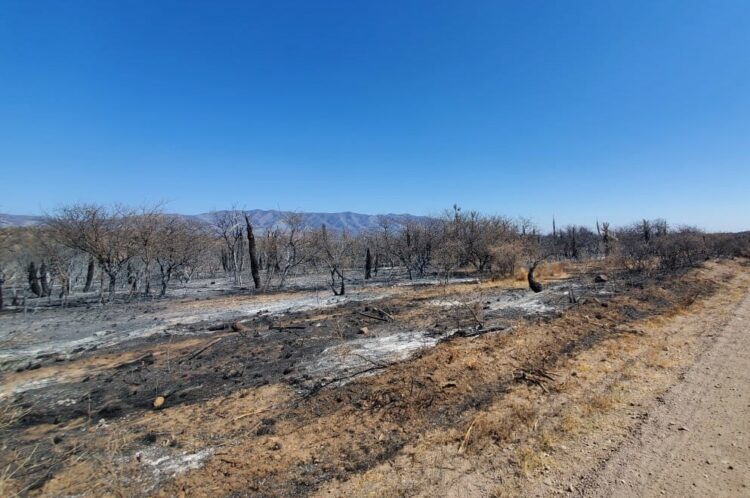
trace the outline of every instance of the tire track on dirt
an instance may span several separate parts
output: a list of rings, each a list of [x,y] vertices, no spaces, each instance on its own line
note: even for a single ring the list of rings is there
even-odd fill
[[[750,368],[750,292],[735,309],[729,323],[717,328],[715,336],[705,352],[686,373],[683,380],[661,398],[662,402],[650,413],[648,421],[613,454],[582,491],[582,496],[615,498],[619,497],[696,496],[731,497],[750,496]]]

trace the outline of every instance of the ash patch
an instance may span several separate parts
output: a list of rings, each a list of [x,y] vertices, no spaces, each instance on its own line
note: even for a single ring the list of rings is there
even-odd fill
[[[323,350],[319,357],[302,367],[305,373],[312,377],[319,377],[324,383],[329,377],[338,378],[344,378],[352,376],[360,372],[365,373],[370,368],[373,372],[378,368],[385,367],[390,363],[408,359],[423,349],[431,347],[438,343],[441,337],[446,334],[437,335],[422,331],[410,331],[377,337],[352,340],[346,343],[329,347]]]
[[[193,453],[177,450],[164,446],[152,446],[138,451],[130,456],[122,458],[120,464],[134,465],[141,471],[135,479],[141,482],[145,490],[152,491],[165,481],[187,471],[201,468],[214,452],[213,448],[206,448]]]

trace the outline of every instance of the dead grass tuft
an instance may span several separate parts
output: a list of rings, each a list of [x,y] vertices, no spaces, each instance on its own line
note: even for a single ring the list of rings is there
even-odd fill
[[[516,451],[516,460],[520,471],[524,476],[529,477],[539,470],[547,466],[550,459],[546,453],[532,446],[523,446]]]

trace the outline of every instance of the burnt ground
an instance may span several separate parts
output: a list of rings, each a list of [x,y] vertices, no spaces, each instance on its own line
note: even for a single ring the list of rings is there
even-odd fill
[[[5,468],[14,468],[11,461],[24,462],[8,481],[23,493],[53,495],[81,493],[100,494],[93,484],[104,478],[109,494],[144,495],[159,489],[168,497],[190,490],[196,495],[257,496],[298,496],[312,493],[328,484],[345,482],[403,454],[405,448],[431,432],[448,432],[469,415],[499,403],[520,387],[548,391],[554,383],[551,372],[565,362],[608,341],[638,334],[628,324],[653,318],[712,294],[718,283],[679,275],[612,275],[607,283],[594,283],[594,275],[603,269],[580,267],[567,275],[550,276],[546,290],[537,296],[513,282],[406,287],[391,293],[301,310],[258,311],[170,325],[159,332],[75,352],[34,359],[32,364],[1,374],[5,390],[2,459]],[[524,427],[524,416],[514,411],[503,428],[489,431],[488,439],[496,444],[514,433],[513,421]],[[153,404],[159,396],[165,398],[157,411]]]

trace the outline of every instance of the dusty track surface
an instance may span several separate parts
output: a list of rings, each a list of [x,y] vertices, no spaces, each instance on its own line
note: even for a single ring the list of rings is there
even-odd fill
[[[660,398],[661,402],[649,414],[648,421],[637,430],[606,463],[600,473],[591,480],[583,495],[595,497],[645,497],[660,496],[729,497],[750,496],[750,293],[735,308],[729,322],[712,330],[705,339],[706,349],[682,380]]]

